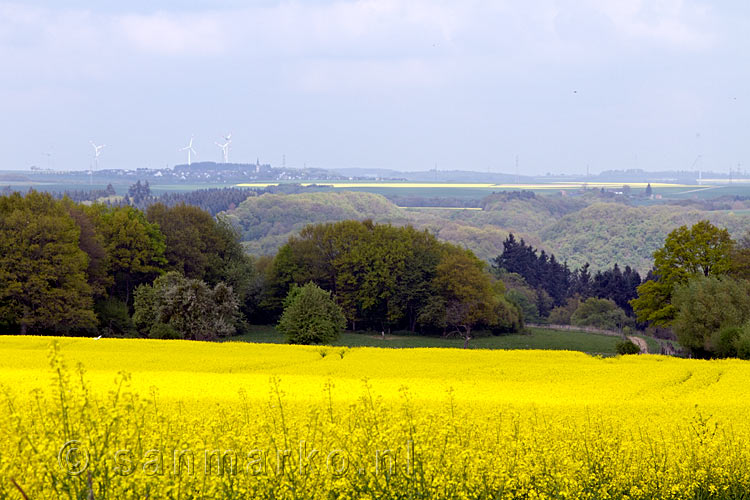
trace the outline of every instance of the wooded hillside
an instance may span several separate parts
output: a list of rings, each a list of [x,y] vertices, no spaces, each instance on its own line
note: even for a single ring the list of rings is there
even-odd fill
[[[509,192],[492,194],[481,201],[482,210],[438,210],[400,208],[381,195],[359,192],[327,192],[329,193],[269,194],[249,198],[224,215],[240,231],[246,251],[256,255],[272,255],[293,235],[310,223],[371,219],[375,222],[403,225],[410,224],[419,230],[428,229],[440,239],[469,248],[482,259],[489,260],[498,254],[507,235],[512,232],[534,246],[551,252],[575,269],[589,261],[592,270],[609,268],[615,263],[631,267],[645,275],[651,265],[653,252],[662,245],[667,234],[677,227],[706,219],[729,230],[733,236],[739,236],[750,223],[750,215],[705,210],[675,205],[636,207],[620,203],[603,203],[592,197],[569,197],[557,195],[540,195],[529,192]]]
[[[612,203],[597,203],[566,216],[539,233],[544,246],[553,250],[555,254],[568,261],[573,268],[589,262],[594,270],[616,263],[630,266],[645,274],[652,265],[654,251],[662,246],[668,233],[679,226],[696,224],[699,220],[707,219],[719,226],[728,228],[732,235],[741,236],[750,221],[748,215],[731,215],[727,213],[695,210],[672,205],[645,207],[634,207]]]

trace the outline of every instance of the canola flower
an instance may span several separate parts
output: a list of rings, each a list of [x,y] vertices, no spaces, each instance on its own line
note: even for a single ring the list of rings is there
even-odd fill
[[[5,498],[254,498],[584,498],[680,499],[685,498],[747,498],[750,487],[750,424],[748,420],[750,363],[732,360],[714,361],[685,360],[656,356],[597,358],[574,352],[425,349],[330,348],[232,343],[216,344],[179,341],[4,337],[0,338],[0,497]]]

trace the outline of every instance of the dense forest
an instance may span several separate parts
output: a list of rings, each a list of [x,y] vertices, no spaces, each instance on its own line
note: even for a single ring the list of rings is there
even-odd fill
[[[591,326],[619,331],[648,328],[676,337],[692,355],[706,356],[750,354],[750,238],[732,239],[730,230],[716,227],[703,211],[665,206],[639,207],[539,196],[529,193],[500,193],[485,198],[482,211],[461,212],[458,216],[399,208],[382,196],[360,193],[260,194],[231,190],[207,190],[180,197],[166,195],[167,205],[150,194],[148,184],[135,183],[128,192],[129,204],[80,202],[33,191],[0,196],[0,328],[7,332],[82,335],[96,334],[208,340],[240,333],[251,323],[276,323],[295,298],[323,301],[328,293],[347,328],[381,331],[402,330],[428,335],[460,335],[468,343],[478,328],[496,335],[523,330],[525,322]],[[471,218],[498,217],[519,218],[524,207],[542,212],[551,224],[541,232],[543,243],[492,226],[477,227],[468,223]],[[711,218],[725,221],[738,232],[745,217],[710,211]],[[270,241],[268,256],[249,255],[247,241]],[[587,254],[600,263],[607,257],[607,266],[589,264]],[[182,199],[208,206],[211,210],[177,201]],[[644,248],[654,248],[649,258],[642,257]],[[223,204],[229,209],[212,214]],[[567,250],[558,255],[550,247]],[[527,228],[542,223],[529,220]]]
[[[314,282],[332,293],[353,328],[406,329],[427,333],[460,334],[468,342],[475,327],[499,333],[523,329],[521,309],[506,297],[504,285],[489,272],[489,266],[468,250],[440,241],[426,230],[356,221],[310,225],[286,243],[272,260],[254,260],[244,253],[233,226],[195,206],[151,204],[145,212],[131,206],[88,205],[32,191],[23,196],[18,193],[0,198],[0,325],[4,331],[39,334],[141,336],[208,340],[241,332],[248,322],[275,322],[281,314],[285,298],[294,286]]]
[[[352,329],[363,328],[388,331],[396,329],[442,333],[457,332],[468,340],[474,327],[484,327],[496,333],[522,330],[522,314],[518,307],[506,298],[504,285],[492,277],[485,264],[470,251],[439,241],[427,231],[417,231],[412,226],[396,227],[370,222],[344,221],[336,223],[310,225],[281,248],[274,260],[269,278],[268,309],[280,311],[280,298],[285,297],[292,285],[313,282],[334,295]]]
[[[242,326],[242,314],[250,314],[256,285],[253,263],[244,253],[231,227],[197,207],[181,205],[170,208],[159,204],[153,205],[145,212],[130,206],[85,205],[68,199],[55,200],[51,195],[32,191],[23,196],[17,193],[0,198],[0,324],[10,331],[56,334],[91,334],[97,332],[115,335],[137,335],[131,319],[141,287],[151,284],[157,277],[173,272],[182,279],[168,282],[169,304],[165,303],[154,320],[158,323],[173,323],[184,319],[185,304],[201,305],[210,311],[222,310],[213,301],[230,299],[236,303],[230,312],[214,319],[222,323],[229,322],[234,329]],[[194,338],[195,323],[184,323],[179,336]]]

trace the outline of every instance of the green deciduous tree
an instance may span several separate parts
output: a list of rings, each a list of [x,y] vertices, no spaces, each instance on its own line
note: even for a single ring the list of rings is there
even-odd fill
[[[570,325],[572,316],[581,304],[581,299],[577,296],[568,299],[565,305],[554,308],[550,313],[549,318],[549,323],[560,325]]]
[[[506,333],[519,332],[523,330],[525,326],[523,312],[521,308],[506,297],[505,293],[505,289],[501,281],[496,281],[493,285],[493,297],[491,307],[492,308],[491,315],[486,326],[496,335]]]
[[[485,265],[470,252],[437,240],[435,235],[409,227],[395,227],[388,224],[376,224],[366,220],[308,226],[281,248],[274,261],[265,305],[280,310],[280,302],[292,285],[312,282],[332,293],[352,328],[363,327],[386,331],[396,327],[415,331],[417,324],[434,329],[460,328],[463,335],[470,337],[473,325],[480,325],[498,332],[517,330],[523,322],[519,309],[504,298],[504,289],[495,291]],[[480,306],[469,305],[473,299],[470,293],[480,293]],[[441,279],[453,278],[454,282],[446,287]],[[457,290],[459,284],[466,284],[467,290]],[[466,324],[472,324],[467,333]],[[477,315],[478,306],[483,312]],[[478,281],[467,283],[476,277]]]
[[[737,345],[743,333],[743,327],[737,326],[728,326],[715,331],[711,336],[709,343],[710,350],[714,356],[722,358],[733,357],[737,357]]]
[[[127,306],[124,302],[112,297],[96,301],[94,308],[99,320],[100,331],[108,336],[123,336],[127,337],[134,336],[136,332]]]
[[[533,323],[541,321],[539,306],[540,301],[545,305],[550,305],[549,296],[530,287],[523,277],[516,273],[511,273],[501,270],[495,273],[498,278],[504,285],[507,290],[505,297],[522,311],[524,322]]]
[[[227,268],[233,260],[241,260],[244,256],[238,237],[229,225],[222,220],[218,220],[202,209],[182,203],[172,207],[159,203],[148,206],[146,217],[149,222],[158,225],[160,231],[164,234],[166,247],[164,255],[167,261],[166,269],[177,271],[190,278],[203,280],[212,285],[226,279]]]
[[[616,343],[616,350],[618,354],[623,355],[631,355],[640,353],[640,348],[636,344],[629,340],[624,340]]]
[[[733,243],[727,230],[718,228],[704,219],[691,227],[682,226],[669,234],[663,247],[655,252],[654,256],[656,273],[667,280],[678,280],[694,275],[708,276],[724,274],[730,270],[730,259]]]
[[[329,344],[338,339],[345,326],[346,322],[343,312],[333,299],[330,293],[311,282],[301,287],[294,286],[289,292],[284,302],[284,311],[277,325],[277,330],[285,336],[288,342],[298,344]]]
[[[743,279],[750,280],[750,232],[746,232],[743,237],[736,241],[731,255],[730,274],[735,277]]]
[[[374,224],[370,221],[344,221],[339,223],[308,226],[281,248],[274,261],[267,305],[280,310],[280,300],[293,284],[303,284],[311,281],[332,292],[354,330],[358,324],[387,330],[396,324],[414,330],[419,310],[427,301],[431,292],[431,282],[444,245],[431,234],[408,227],[403,228]]]
[[[222,281],[231,286],[240,303],[240,310],[246,318],[250,318],[255,312],[258,306],[261,283],[252,261],[245,253],[239,241],[239,235],[223,217],[215,218],[200,208],[182,203],[171,207],[158,203],[149,206],[146,213],[148,221],[157,225],[165,237],[165,249],[166,269],[179,272],[190,278],[202,280],[212,287]]]
[[[94,213],[84,205],[75,203],[66,198],[63,202],[69,214],[80,229],[79,246],[88,256],[87,275],[87,280],[92,289],[95,299],[100,300],[105,298],[108,290],[114,284],[114,279],[110,272],[110,260],[106,249],[103,235],[98,231]]]
[[[146,212],[146,217],[149,222],[157,225],[165,240],[165,247],[164,256],[166,260],[166,270],[179,272],[189,278],[205,280],[207,272],[218,274],[218,261],[218,239],[215,233],[215,221],[210,215],[199,208],[182,204],[169,208],[160,203],[149,206]]]
[[[86,279],[88,256],[79,247],[80,230],[61,202],[53,200],[50,195],[31,191],[24,197],[17,193],[0,198],[0,322],[18,326],[22,334],[30,331],[41,333],[66,333],[73,330],[90,329],[96,325],[96,318],[93,310],[92,290]]]
[[[148,222],[142,212],[132,207],[111,207],[95,204],[88,211],[94,219],[98,232],[102,235],[104,246],[108,255],[109,271],[112,277],[112,284],[109,293],[130,305],[132,301],[132,291],[138,285],[149,282],[162,273],[167,262],[164,257],[165,247],[164,237],[157,225]]]
[[[461,250],[455,247],[446,251],[437,267],[433,287],[433,302],[429,310],[437,317],[425,317],[424,320],[429,320],[438,325],[443,325],[464,338],[464,348],[468,347],[473,328],[479,324],[489,325],[495,321],[494,306],[499,305],[495,301],[491,282],[484,263],[468,250]]]
[[[719,277],[712,276],[706,277],[700,276],[677,288],[673,298],[676,315],[673,327],[681,345],[690,350],[693,354],[702,356],[715,354],[716,346],[720,350],[717,333],[726,328],[742,326],[750,320],[750,283],[725,276]]]
[[[609,299],[589,298],[581,303],[571,317],[571,324],[578,326],[590,326],[603,329],[620,330],[631,322],[623,310],[617,306],[615,302]]]
[[[745,325],[742,330],[741,334],[735,342],[735,346],[738,358],[746,360],[750,360],[750,325]]]
[[[238,302],[231,288],[220,282],[212,288],[200,280],[187,278],[176,272],[169,272],[159,277],[150,285],[140,285],[134,293],[134,310],[133,321],[141,333],[149,335],[156,324],[167,324],[182,338],[196,340],[210,340],[231,335],[236,332],[238,308]],[[157,328],[161,338],[164,328]]]
[[[689,228],[685,225],[673,231],[667,236],[664,246],[654,253],[654,273],[656,280],[647,281],[638,287],[638,297],[632,300],[631,304],[640,322],[649,322],[656,325],[669,325],[674,320],[676,311],[672,304],[672,295],[676,287],[686,283],[691,277],[698,276],[708,277],[725,274],[730,271],[733,243],[727,230],[718,228],[707,221],[701,221]]]

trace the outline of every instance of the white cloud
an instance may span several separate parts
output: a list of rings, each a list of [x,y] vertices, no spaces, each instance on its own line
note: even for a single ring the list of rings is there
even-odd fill
[[[77,64],[88,58],[111,59],[114,63],[105,67],[107,72],[116,71],[118,64],[128,68],[128,61],[141,58],[169,58],[191,57],[197,65],[202,60],[224,55],[236,60],[326,60],[331,67],[341,58],[343,67],[351,67],[351,60],[359,60],[363,66],[378,66],[374,61],[401,60],[395,66],[413,67],[417,59],[424,69],[443,58],[479,60],[483,57],[516,59],[533,65],[552,58],[580,60],[600,52],[604,37],[616,36],[634,46],[668,45],[690,50],[707,47],[714,37],[704,26],[706,11],[683,0],[618,0],[594,1],[531,0],[523,3],[474,0],[455,2],[428,0],[338,0],[329,3],[289,1],[270,6],[185,13],[161,11],[149,14],[101,14],[87,10],[44,9],[0,2],[0,54],[44,61],[50,66]]]
[[[428,130],[411,145],[390,150],[391,157],[434,149],[436,142],[459,157],[472,149],[472,141],[494,144],[498,135],[509,136],[517,152],[527,142],[568,140],[565,132],[574,128],[621,137],[636,134],[657,115],[662,129],[692,126],[712,111],[711,98],[696,81],[715,92],[716,76],[728,67],[737,68],[738,76],[724,74],[724,80],[740,88],[747,70],[735,62],[748,40],[719,3],[704,7],[691,0],[295,0],[249,2],[232,9],[185,10],[179,7],[150,13],[150,4],[139,0],[103,12],[94,1],[89,9],[68,8],[47,0],[48,8],[0,1],[0,105],[8,116],[7,122],[67,134],[71,143],[84,144],[102,127],[110,127],[109,135],[131,138],[139,132],[161,152],[164,129],[176,135],[175,144],[198,130],[230,123],[239,138],[241,126],[259,149],[264,142],[288,149],[292,142],[299,157],[330,140],[322,130],[352,131],[351,146],[341,146],[342,153],[367,165],[369,145],[353,138],[367,136],[374,124],[380,124],[384,144],[399,143],[403,134],[381,124],[409,123],[412,130]],[[6,150],[19,147],[27,139],[16,125],[5,127]],[[314,116],[320,130],[294,129],[294,123]],[[173,161],[175,147],[158,156],[154,163]],[[352,116],[352,110],[366,109],[369,117]],[[48,122],[51,115],[62,117],[63,125]],[[582,90],[572,102],[570,87]],[[321,145],[320,160],[331,153]],[[87,131],[76,138],[76,128]]]
[[[707,6],[683,0],[610,0],[603,2],[592,2],[612,20],[619,34],[630,40],[661,44],[689,49],[707,49],[715,43],[716,37],[711,28],[711,11]]]
[[[212,13],[200,14],[178,15],[161,12],[156,14],[146,15],[127,15],[116,18],[113,23],[115,27],[113,35],[121,38],[138,50],[155,55],[174,56],[212,55],[221,53],[228,48],[225,29],[232,21],[230,16]]]
[[[359,91],[365,88],[374,93],[389,93],[400,90],[441,86],[451,77],[450,64],[419,59],[377,60],[366,60],[318,59],[303,62],[297,65],[288,77],[294,87],[307,92],[325,92],[334,89],[338,91]]]

